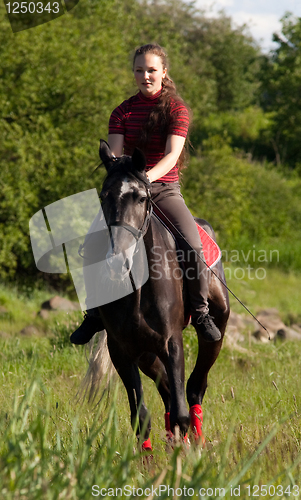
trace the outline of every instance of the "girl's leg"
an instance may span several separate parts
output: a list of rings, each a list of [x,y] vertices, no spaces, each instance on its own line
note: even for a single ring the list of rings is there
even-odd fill
[[[185,275],[191,306],[192,323],[205,340],[210,341],[215,341],[220,340],[221,336],[220,332],[213,322],[209,315],[208,298],[208,275],[209,271],[204,261],[201,242],[195,221],[185,203],[180,191],[180,187],[178,183],[151,183],[152,198],[159,209],[158,214],[174,235],[185,260]]]

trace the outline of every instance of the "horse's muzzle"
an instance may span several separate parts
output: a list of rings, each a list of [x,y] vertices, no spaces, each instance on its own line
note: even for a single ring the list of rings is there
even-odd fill
[[[112,281],[122,281],[126,279],[129,275],[130,270],[132,266],[133,260],[123,253],[116,254],[108,252],[106,259],[106,263],[109,276]]]

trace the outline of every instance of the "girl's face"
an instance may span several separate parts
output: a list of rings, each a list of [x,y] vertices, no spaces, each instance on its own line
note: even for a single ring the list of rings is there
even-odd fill
[[[167,70],[164,68],[160,57],[154,54],[150,53],[145,53],[147,54],[142,54],[136,57],[134,64],[134,74],[136,81],[138,87],[145,96],[150,96],[155,94],[161,89],[162,85],[162,81],[166,74]]]

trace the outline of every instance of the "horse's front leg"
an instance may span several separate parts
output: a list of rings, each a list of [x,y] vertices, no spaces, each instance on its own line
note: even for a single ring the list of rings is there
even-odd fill
[[[148,411],[143,400],[143,392],[141,380],[137,365],[130,360],[124,353],[117,343],[108,336],[108,347],[111,359],[126,389],[130,407],[132,428],[137,430],[136,431],[137,438],[142,440],[142,450],[152,449],[149,437],[151,428],[151,423]],[[137,423],[137,415],[138,417],[138,426]]]
[[[139,360],[138,365],[141,371],[155,382],[159,393],[161,397],[165,407],[165,413],[170,412],[170,393],[168,377],[165,367],[159,358],[153,353],[143,353]]]
[[[222,338],[219,342],[208,343],[204,341],[202,337],[198,334],[198,355],[194,369],[189,378],[187,385],[187,398],[190,408],[191,422],[191,426],[195,436],[196,441],[203,440],[202,431],[202,410],[201,405],[207,386],[207,380],[209,371],[216,360],[220,351],[229,315],[229,300],[227,290],[221,282],[216,276],[211,275],[209,286],[209,295],[208,299],[209,305],[209,312],[214,318],[214,322],[221,332]],[[216,275],[220,277],[221,280],[225,282],[225,278],[221,262],[214,269]]]
[[[168,375],[170,388],[171,399],[170,416],[170,428],[173,433],[176,425],[179,426],[181,434],[185,436],[189,427],[190,417],[186,407],[184,383],[185,376],[184,363],[184,357],[182,335],[182,331],[180,333],[171,337],[168,342],[168,351],[165,364]]]

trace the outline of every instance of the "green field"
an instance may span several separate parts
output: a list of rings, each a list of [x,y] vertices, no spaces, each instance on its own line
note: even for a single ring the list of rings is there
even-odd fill
[[[300,356],[301,346],[297,343],[242,344],[238,350],[224,347],[210,374],[208,389],[203,403],[205,436],[207,444],[204,450],[194,447],[176,446],[174,451],[167,451],[164,432],[164,408],[152,382],[143,377],[146,403],[152,416],[152,430],[153,458],[148,465],[142,458],[130,425],[128,403],[124,388],[117,378],[113,378],[110,387],[96,408],[78,400],[77,393],[87,368],[87,349],[69,344],[69,335],[74,325],[81,317],[80,313],[51,313],[52,317],[46,321],[35,315],[42,301],[50,297],[48,292],[34,291],[29,299],[15,290],[1,288],[0,293],[0,304],[5,310],[1,313],[0,338],[1,373],[2,381],[0,392],[1,409],[0,432],[0,497],[8,500],[108,498],[116,494],[115,488],[122,488],[116,492],[118,498],[134,498],[135,489],[138,497],[147,498],[153,487],[160,498],[195,498],[200,490],[199,498],[256,498],[256,493],[267,498],[298,498],[301,487],[301,403]],[[286,274],[270,269],[265,281],[228,280],[229,286],[255,311],[263,307],[278,307],[284,320],[301,317],[300,296],[296,292],[299,276]],[[189,327],[184,334],[187,376],[192,369],[197,348],[194,330]],[[17,333],[28,323],[36,326],[37,332],[34,336]],[[242,312],[241,307],[231,300],[234,310]]]

